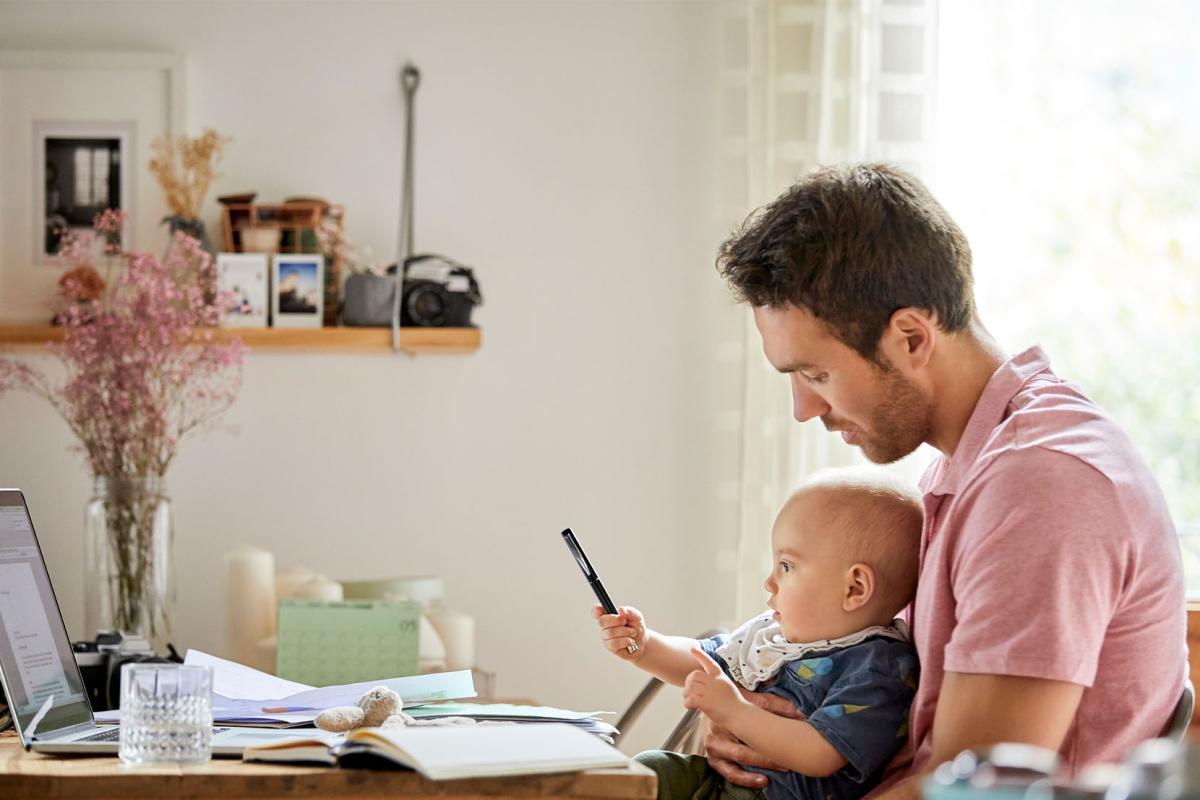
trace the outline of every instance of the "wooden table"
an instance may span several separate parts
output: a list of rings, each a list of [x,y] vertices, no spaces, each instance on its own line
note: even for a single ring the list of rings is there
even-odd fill
[[[62,757],[24,752],[14,732],[0,734],[0,796],[3,800],[69,798],[96,800],[100,798],[203,798],[271,800],[278,798],[343,798],[391,800],[426,796],[464,800],[490,798],[612,798],[616,800],[653,800],[657,793],[654,773],[633,761],[627,769],[592,770],[584,772],[502,778],[430,781],[408,770],[369,770],[246,763],[231,759],[215,759],[203,766],[126,767],[115,757]]]

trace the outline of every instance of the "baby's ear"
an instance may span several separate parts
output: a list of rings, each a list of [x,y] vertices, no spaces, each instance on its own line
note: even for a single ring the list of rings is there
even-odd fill
[[[856,563],[847,569],[845,575],[843,602],[843,610],[847,612],[853,612],[866,606],[874,596],[877,588],[875,571],[869,566],[862,563]]]

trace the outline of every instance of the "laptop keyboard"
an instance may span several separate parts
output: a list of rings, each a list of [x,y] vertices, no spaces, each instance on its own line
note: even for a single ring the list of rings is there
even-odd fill
[[[73,741],[73,743],[86,742],[118,742],[119,738],[120,726],[111,726],[109,729],[102,730],[90,735]],[[211,729],[213,735],[226,731],[230,728],[224,727]]]

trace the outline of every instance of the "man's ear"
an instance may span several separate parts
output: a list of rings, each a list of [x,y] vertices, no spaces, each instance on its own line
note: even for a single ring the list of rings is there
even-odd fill
[[[857,610],[865,606],[872,598],[876,589],[876,577],[872,568],[864,563],[857,563],[846,569],[843,601],[843,611],[850,612]]]
[[[908,370],[913,370],[925,367],[932,357],[939,329],[936,314],[909,307],[897,310],[892,315],[882,337],[880,345],[882,352],[894,366]]]

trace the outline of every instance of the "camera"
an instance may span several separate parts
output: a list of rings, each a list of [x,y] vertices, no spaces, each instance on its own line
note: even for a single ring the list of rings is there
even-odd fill
[[[182,662],[172,646],[168,645],[172,654],[169,659],[158,656],[145,638],[112,631],[99,631],[94,641],[73,642],[74,655],[94,712],[120,708],[120,671],[123,664],[146,662],[157,663]]]
[[[471,314],[475,306],[483,303],[480,289],[471,268],[439,255],[423,254],[405,259],[401,303],[401,326],[439,327],[472,327]]]
[[[472,269],[443,256],[423,253],[406,259],[399,306],[399,325],[407,327],[472,327],[471,314],[475,306],[482,304],[482,297]],[[353,275],[346,280],[341,317],[346,326],[390,326],[395,308],[395,276],[397,267],[394,263],[387,269],[387,277],[362,273]]]

